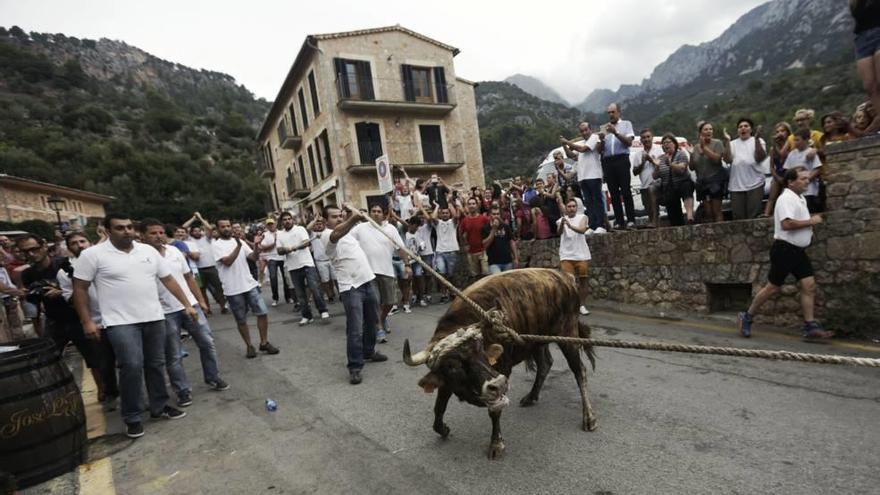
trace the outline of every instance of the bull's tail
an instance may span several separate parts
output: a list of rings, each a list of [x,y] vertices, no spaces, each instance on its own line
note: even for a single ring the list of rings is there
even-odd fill
[[[583,349],[587,357],[591,364],[594,371],[596,367],[596,357],[595,352],[593,346],[589,345],[583,345]],[[585,323],[578,321],[578,334],[579,338],[591,338],[591,330],[589,326]]]

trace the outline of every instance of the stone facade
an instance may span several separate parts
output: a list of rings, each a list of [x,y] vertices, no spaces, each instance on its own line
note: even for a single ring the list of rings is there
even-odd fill
[[[449,184],[461,183],[463,187],[484,183],[483,169],[473,83],[456,76],[453,59],[457,49],[397,26],[352,32],[309,36],[300,51],[258,136],[260,144],[260,170],[269,185],[275,208],[297,211],[318,209],[324,204],[346,201],[365,206],[368,197],[379,195],[375,166],[362,159],[363,140],[357,134],[358,126],[371,125],[378,133],[381,149],[393,165],[403,166],[412,178],[427,178],[435,172]],[[402,71],[404,65],[424,69],[429,76],[430,96],[416,101],[406,95]],[[361,64],[358,75],[341,82],[338,64],[340,60]],[[440,145],[422,143],[421,125],[439,127]],[[365,73],[374,93],[369,98],[358,93]],[[435,156],[427,157],[426,146],[433,146]],[[445,80],[443,86],[436,79],[438,71]],[[317,103],[313,102],[312,79]],[[440,97],[441,85],[447,96]]]
[[[64,200],[64,206],[60,213],[63,222],[67,222],[74,228],[82,227],[83,219],[99,219],[105,217],[105,205],[112,201],[112,197],[38,181],[0,174],[0,220],[16,223],[27,220],[42,220],[55,224],[57,220],[57,214],[50,208],[47,199],[54,194]]]
[[[769,269],[769,250],[773,240],[773,219],[752,220],[627,232],[592,237],[589,242],[593,257],[590,267],[590,282],[593,297],[666,309],[671,308],[707,313],[733,300],[733,306],[720,309],[737,310],[766,283]],[[817,279],[816,314],[825,325],[840,333],[880,337],[880,137],[829,145],[826,176],[828,200],[824,223],[814,228],[814,240],[808,251]],[[759,321],[788,326],[801,323],[800,304],[793,278],[789,278],[780,295],[770,300],[762,309]],[[521,261],[531,266],[558,267],[558,241],[549,240],[520,243]],[[746,288],[746,297],[735,298],[736,288]]]

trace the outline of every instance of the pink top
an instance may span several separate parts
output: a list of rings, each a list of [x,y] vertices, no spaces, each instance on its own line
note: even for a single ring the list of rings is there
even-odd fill
[[[533,208],[532,210],[535,216],[536,235],[536,239],[540,240],[544,239],[548,239],[552,237],[552,232],[547,217],[543,213],[543,211],[539,208]]]

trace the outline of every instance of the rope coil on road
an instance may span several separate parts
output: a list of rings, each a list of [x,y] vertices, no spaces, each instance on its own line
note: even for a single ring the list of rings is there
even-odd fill
[[[497,331],[519,344],[527,342],[562,343],[603,347],[702,354],[757,358],[784,361],[793,361],[820,364],[830,364],[880,368],[880,359],[821,354],[711,346],[681,344],[645,341],[641,342],[620,340],[520,334],[505,324],[503,311],[495,309],[485,310],[467,296],[416,254],[403,245],[396,246],[405,252],[441,283],[467,304]],[[359,212],[355,212],[365,219],[390,240],[393,244],[397,245],[395,240],[383,230],[381,226],[370,217]]]

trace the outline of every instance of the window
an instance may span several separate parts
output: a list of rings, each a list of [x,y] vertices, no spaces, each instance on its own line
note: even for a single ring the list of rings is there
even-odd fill
[[[445,71],[443,67],[416,67],[405,64],[401,66],[404,96],[407,101],[416,102],[435,103],[448,103],[448,95],[445,77]]]
[[[291,167],[288,167],[287,171],[286,180],[286,184],[288,195],[290,195],[294,190],[295,189],[293,172],[292,171]]]
[[[359,122],[355,126],[360,164],[373,164],[377,158],[383,154],[381,140],[379,125],[375,123]]]
[[[303,125],[303,130],[308,129],[309,123],[303,88],[300,88],[298,92],[298,97]]]
[[[283,144],[283,143],[287,137],[287,128],[286,123],[284,118],[277,124],[277,135],[279,144]]]
[[[319,153],[323,153],[323,162],[326,169],[326,175],[330,176],[333,172],[333,167],[330,149],[328,133],[325,129],[319,137],[321,143],[318,147],[319,149]]]
[[[433,102],[433,95],[431,89],[431,77],[430,69],[424,68],[413,68],[412,72],[413,76],[413,85],[415,101],[424,102]]]
[[[312,179],[315,184],[320,180],[316,172],[315,162],[314,158],[313,147],[309,145],[307,150],[310,169]]]
[[[308,76],[308,81],[310,94],[312,102],[313,112],[314,117],[316,117],[320,114],[320,110],[318,96],[314,71],[311,71]]]
[[[326,176],[323,164],[323,158],[320,144],[320,140],[316,138],[314,142],[314,146],[317,162],[317,170],[322,181]]]
[[[368,100],[375,100],[370,63],[366,61],[362,61],[342,59],[334,59],[336,72],[337,84],[340,98],[345,99]]]
[[[303,188],[311,189],[311,184],[307,180],[302,156],[299,156],[297,160],[298,164],[299,173],[301,181]]]
[[[293,136],[299,136],[298,125],[297,127],[296,116],[293,103],[288,104],[290,127]]]
[[[439,125],[419,125],[419,129],[423,159],[424,163],[440,163],[444,162],[444,158],[441,134],[441,130]]]

